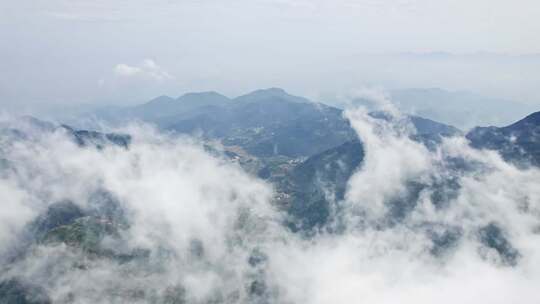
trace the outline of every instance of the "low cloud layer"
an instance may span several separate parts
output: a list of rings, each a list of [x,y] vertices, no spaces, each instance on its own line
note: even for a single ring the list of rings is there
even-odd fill
[[[132,303],[304,303],[537,303],[537,286],[540,281],[539,253],[540,201],[540,171],[535,168],[519,169],[505,162],[494,152],[473,150],[462,137],[446,138],[436,145],[425,145],[414,139],[414,128],[385,100],[388,117],[376,120],[361,108],[351,108],[344,113],[364,144],[366,156],[362,165],[349,181],[344,201],[334,201],[330,229],[308,236],[292,233],[282,223],[286,217],[274,200],[272,186],[242,171],[240,167],[220,157],[219,153],[191,138],[166,136],[144,126],[133,126],[121,130],[134,136],[129,148],[111,145],[99,148],[77,145],[63,129],[39,128],[4,119],[2,123],[0,158],[2,162],[0,193],[6,200],[0,214],[1,281],[15,278],[41,288],[54,303],[111,303],[128,301]],[[39,217],[57,204],[75,205],[88,215],[85,219],[106,230],[95,243],[72,246],[69,231],[65,242],[58,242],[46,235],[38,242],[28,241],[28,228],[39,224]]]
[[[69,302],[73,296],[76,303],[108,303],[125,299],[135,302],[145,303],[154,297],[163,300],[170,293],[179,293],[191,302],[195,302],[232,296],[244,299],[249,253],[268,235],[261,233],[271,231],[275,215],[270,205],[271,188],[262,182],[251,179],[238,168],[210,155],[199,145],[189,139],[170,139],[147,129],[133,128],[128,131],[136,135],[130,149],[112,146],[100,150],[90,147],[81,149],[61,130],[51,132],[34,131],[37,135],[28,140],[6,136],[2,146],[2,155],[7,161],[0,189],[9,200],[2,212],[1,237],[5,269],[1,278],[18,277],[43,287],[55,303]],[[112,208],[116,203],[121,210],[126,223],[118,222],[119,216],[110,219],[106,216],[99,217],[100,221],[110,221],[110,226],[116,230],[115,237],[106,237],[101,240],[100,248],[112,248],[115,252],[107,258],[93,258],[91,254],[64,245],[38,246],[19,258],[12,259],[10,250],[17,250],[22,241],[16,237],[24,234],[24,228],[37,216],[58,202],[70,202],[83,209],[91,209],[101,204],[100,208]],[[131,256],[131,261],[123,264],[110,256]],[[137,258],[135,252],[144,252],[143,257]]]

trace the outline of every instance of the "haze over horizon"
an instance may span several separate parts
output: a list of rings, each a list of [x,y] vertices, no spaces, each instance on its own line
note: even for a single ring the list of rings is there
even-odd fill
[[[0,7],[0,53],[3,73],[0,77],[0,106],[5,109],[38,108],[53,105],[125,105],[141,103],[160,95],[178,96],[191,91],[218,91],[229,96],[236,96],[259,88],[282,87],[295,94],[326,101],[355,89],[366,87],[376,87],[386,89],[438,87],[453,91],[469,91],[490,97],[510,100],[531,105],[540,105],[540,94],[536,88],[540,78],[536,72],[540,69],[540,41],[537,37],[540,30],[540,4],[535,1],[436,1],[348,1],[303,1],[239,0],[224,4],[217,1],[94,1],[90,2],[58,0],[43,2],[24,0],[20,1],[2,1]]]

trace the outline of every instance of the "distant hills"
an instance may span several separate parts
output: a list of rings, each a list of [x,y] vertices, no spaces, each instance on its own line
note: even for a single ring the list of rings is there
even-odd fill
[[[180,134],[192,134],[207,140],[219,140],[223,145],[227,156],[237,161],[247,170],[275,184],[278,191],[278,200],[292,217],[291,228],[306,230],[325,224],[329,210],[327,198],[328,194],[334,195],[336,200],[343,199],[347,181],[363,161],[363,146],[345,116],[342,109],[311,101],[305,98],[292,95],[281,89],[272,88],[256,91],[231,99],[214,92],[192,93],[184,95],[176,99],[164,95],[138,106],[123,109],[104,117],[116,121],[136,119],[152,123],[164,130]],[[414,139],[429,145],[436,144],[442,136],[450,136],[462,134],[460,130],[452,126],[417,116],[408,116],[409,122],[417,129]],[[378,119],[388,119],[383,112],[372,112],[371,116]]]
[[[311,101],[305,98],[292,95],[278,87],[253,91],[235,98],[229,98],[216,92],[187,93],[177,98],[161,96],[136,106],[103,110],[92,114],[100,120],[115,123],[137,120],[155,124],[159,129],[179,134],[191,134],[206,140],[217,140],[223,144],[226,154],[238,160],[250,171],[270,180],[281,179],[297,164],[307,161],[313,163],[309,158],[317,157],[345,147],[358,147],[353,142],[360,144],[356,134],[344,117],[342,109]],[[402,111],[422,114],[418,116],[410,115],[409,120],[417,130],[416,140],[432,145],[439,136],[449,136],[464,133],[450,124],[438,122],[453,122],[461,126],[469,126],[471,121],[477,121],[477,125],[491,122],[500,124],[515,117],[523,117],[522,113],[530,113],[528,107],[503,100],[491,99],[464,92],[452,92],[435,88],[431,89],[410,89],[393,91],[391,96]],[[505,159],[522,163],[540,165],[540,160],[538,112],[506,127],[476,127],[465,135],[474,147],[498,150]],[[296,168],[302,168],[307,165],[301,165]]]
[[[408,113],[428,118],[448,124],[453,125],[463,130],[469,129],[475,126],[484,125],[493,125],[500,126],[508,124],[519,119],[535,110],[534,107],[507,100],[487,97],[464,91],[449,91],[438,88],[431,88],[425,89],[416,88],[410,89],[393,90],[390,94],[392,100],[404,113]]]
[[[409,88],[389,91],[389,98],[403,113],[426,118],[456,127],[462,130],[468,130],[476,126],[504,126],[516,121],[537,109],[533,106],[505,99],[488,97],[466,91],[451,91],[439,88]],[[128,119],[136,119],[147,121],[159,122],[165,125],[173,122],[185,114],[193,114],[198,109],[221,107],[225,105],[257,102],[270,99],[280,99],[300,103],[313,102],[305,98],[292,95],[279,88],[271,88],[258,90],[235,98],[230,98],[217,92],[202,92],[188,93],[176,98],[167,96],[159,96],[146,103],[136,106],[103,108],[92,113],[96,118],[108,121],[124,121]],[[345,105],[327,96],[324,104],[343,109]],[[361,98],[352,102],[367,105]],[[86,113],[80,117],[89,117]]]
[[[225,156],[240,163],[246,170],[274,184],[278,193],[277,199],[292,217],[290,225],[294,229],[308,230],[325,225],[330,211],[328,198],[337,201],[343,200],[348,180],[360,166],[364,157],[363,145],[345,117],[342,109],[311,101],[305,98],[292,95],[279,88],[270,88],[252,92],[232,99],[215,92],[188,93],[178,98],[162,96],[140,105],[102,113],[100,118],[114,122],[130,120],[139,120],[154,124],[160,129],[178,134],[190,134],[209,141],[219,141],[223,146]],[[505,159],[521,165],[540,165],[540,113],[534,113],[524,119],[506,127],[476,127],[466,134],[454,126],[411,114],[407,119],[417,130],[412,139],[424,144],[430,149],[434,149],[443,137],[466,135],[474,148],[497,150]],[[504,119],[518,115],[526,109],[517,107],[510,111],[503,111],[510,104],[501,100],[481,99],[468,93],[450,92],[438,89],[413,89],[393,92],[393,98],[400,108],[463,124],[476,113],[483,111],[484,115],[479,121],[492,121],[501,118],[489,115],[503,112]],[[374,111],[369,114],[376,119],[387,119],[386,113]],[[411,185],[412,197],[421,190],[424,185]],[[441,189],[451,188],[448,181],[444,181]],[[395,215],[405,212],[396,206]],[[449,193],[443,192],[438,196],[445,197]],[[434,112],[430,112],[432,108],[439,108]]]
[[[342,109],[311,101],[305,98],[292,95],[280,88],[269,88],[255,91],[232,99],[215,92],[188,93],[178,98],[160,96],[144,104],[132,107],[96,112],[96,118],[116,123],[135,119],[155,124],[161,129],[182,133],[194,134],[209,139],[219,139],[227,146],[237,146],[254,156],[261,157],[282,156],[295,158],[311,156],[354,139],[356,135],[343,115]],[[412,123],[422,132],[442,132],[446,131],[457,132],[455,128],[412,115]]]
[[[230,99],[216,92],[203,92],[199,93],[188,93],[175,99],[167,96],[160,96],[142,105],[127,109],[119,113],[125,117],[133,117],[143,119],[157,119],[169,116],[181,115],[185,113],[202,107],[221,106],[230,101]]]
[[[291,228],[306,230],[325,224],[329,215],[328,194],[336,200],[343,200],[347,182],[362,163],[364,156],[363,145],[341,109],[312,101],[302,97],[292,95],[277,87],[255,91],[232,99],[215,92],[188,93],[177,98],[161,96],[137,106],[105,110],[94,113],[99,119],[114,123],[136,120],[154,124],[161,130],[178,134],[192,134],[209,142],[217,140],[224,146],[221,155],[241,164],[244,169],[274,184],[277,191],[277,199],[292,217]],[[93,146],[99,149],[109,144],[128,148],[132,138],[128,135],[74,129],[66,125],[58,126],[29,117],[24,120],[29,125],[52,132],[59,129],[66,133],[80,146]],[[438,143],[442,137],[463,134],[460,130],[452,126],[417,116],[407,116],[408,121],[417,129],[412,138],[431,147]],[[372,111],[371,116],[377,119],[387,119],[386,113]],[[215,147],[208,146],[211,152]]]

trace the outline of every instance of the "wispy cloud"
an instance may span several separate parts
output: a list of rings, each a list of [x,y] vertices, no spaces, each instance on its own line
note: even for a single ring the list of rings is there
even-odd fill
[[[171,75],[164,69],[155,63],[155,61],[151,59],[144,59],[140,64],[134,65],[130,65],[122,63],[116,65],[113,70],[114,75],[118,77],[125,77],[129,78],[134,77],[151,79],[157,81],[162,81],[175,78]]]

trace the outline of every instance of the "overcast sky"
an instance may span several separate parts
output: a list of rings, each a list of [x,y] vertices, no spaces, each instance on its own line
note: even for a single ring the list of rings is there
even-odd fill
[[[386,88],[423,87],[440,87],[453,90],[465,90],[540,105],[540,54],[540,2],[536,0],[356,0],[235,0],[225,1],[209,0],[193,1],[95,0],[91,1],[69,0],[0,0],[0,106],[5,107],[32,107],[45,104],[113,103],[118,104],[138,103],[161,94],[176,96],[188,91],[216,90],[231,96],[259,88],[278,86],[316,99],[364,86],[373,86]]]

